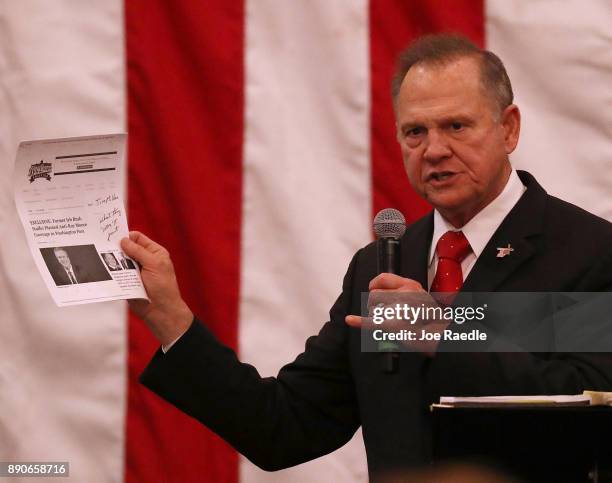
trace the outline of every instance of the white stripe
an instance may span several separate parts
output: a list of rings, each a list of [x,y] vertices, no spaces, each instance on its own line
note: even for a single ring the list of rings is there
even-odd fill
[[[0,321],[0,339],[2,347],[0,363],[0,452],[3,461],[34,460],[69,461],[71,481],[106,482],[123,480],[125,389],[125,325],[126,311],[123,303],[107,303],[58,309],[53,303],[28,252],[24,234],[14,207],[11,175],[17,143],[22,140],[107,133],[124,130],[124,71],[122,1],[91,2],[28,0],[14,1],[0,1],[0,173]]]
[[[349,1],[302,0],[290,2],[271,0],[248,0],[246,18],[246,116],[244,158],[244,187],[241,294],[239,340],[242,359],[253,364],[265,375],[275,375],[280,367],[302,351],[307,337],[317,332],[328,317],[327,312],[340,291],[342,278],[353,253],[370,240],[371,196],[369,156],[370,151],[369,58],[368,4],[365,0]],[[311,481],[323,475],[327,481],[357,481],[366,479],[363,444],[359,435],[349,446],[323,459],[271,475],[262,472],[243,459],[241,466],[241,481]]]
[[[523,118],[521,138],[517,151],[511,158],[515,167],[531,171],[549,192],[612,221],[612,198],[609,193],[612,186],[612,88],[612,37],[609,32],[612,21],[612,11],[609,0],[579,1],[533,0],[490,0],[487,4],[487,33],[488,47],[502,58],[507,68]]]

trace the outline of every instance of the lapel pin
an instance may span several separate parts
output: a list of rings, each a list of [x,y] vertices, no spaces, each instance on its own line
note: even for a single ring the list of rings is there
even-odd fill
[[[497,248],[498,252],[497,254],[497,258],[502,258],[508,256],[511,252],[515,251],[514,250],[509,243],[507,247],[499,247]]]

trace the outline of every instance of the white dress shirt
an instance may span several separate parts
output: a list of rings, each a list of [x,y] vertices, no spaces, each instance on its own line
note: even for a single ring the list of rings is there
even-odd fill
[[[461,263],[463,277],[465,281],[476,261],[495,232],[526,190],[515,170],[512,170],[506,185],[500,194],[461,228],[456,228],[444,219],[438,211],[434,210],[434,230],[430,248],[428,270],[428,288],[430,288],[435,276],[438,259],[435,249],[440,238],[448,231],[462,231],[469,243],[472,251]]]

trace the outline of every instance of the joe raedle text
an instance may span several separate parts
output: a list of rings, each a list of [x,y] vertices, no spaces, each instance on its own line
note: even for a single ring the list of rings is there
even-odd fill
[[[401,329],[390,332],[382,329],[377,329],[373,331],[373,339],[376,341],[462,341],[487,341],[487,334],[479,329],[475,329],[465,332],[455,332],[447,328],[441,332],[431,332],[424,329],[418,330]]]

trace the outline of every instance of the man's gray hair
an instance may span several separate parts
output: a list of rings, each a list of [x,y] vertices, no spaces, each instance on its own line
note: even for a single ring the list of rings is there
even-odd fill
[[[491,52],[480,48],[464,36],[452,34],[440,34],[436,35],[427,35],[419,38],[409,45],[399,56],[396,70],[392,80],[391,88],[392,100],[395,108],[401,84],[408,71],[416,64],[437,65],[443,66],[452,61],[464,57],[473,57],[479,60],[480,64],[481,83],[485,91],[499,107],[500,112],[513,103],[513,92],[510,80],[503,64],[499,57]]]

